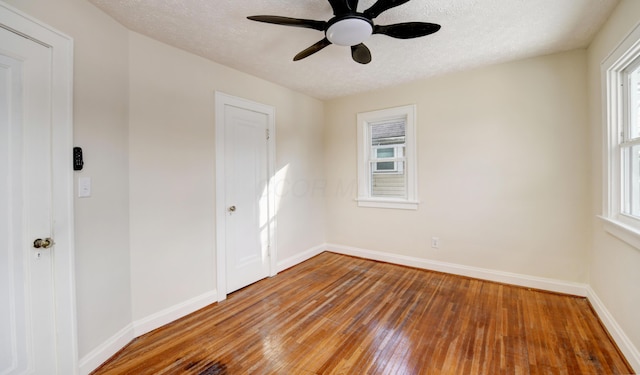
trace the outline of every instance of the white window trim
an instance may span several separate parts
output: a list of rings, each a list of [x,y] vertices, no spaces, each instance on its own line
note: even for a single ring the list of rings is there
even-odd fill
[[[367,207],[400,209],[417,210],[419,202],[417,195],[418,190],[417,181],[416,123],[416,105],[411,105],[361,113],[357,114],[358,182],[358,196],[356,200],[359,207]],[[397,198],[386,198],[372,197],[370,193],[371,177],[369,161],[371,147],[367,144],[369,139],[369,124],[383,121],[392,120],[401,118],[405,120],[405,151],[404,158],[407,162],[404,169],[407,174],[407,199]]]
[[[633,63],[640,55],[640,25],[638,25],[614,50],[601,64],[603,121],[606,126],[604,130],[603,159],[603,202],[602,213],[599,217],[603,222],[605,231],[639,250],[640,250],[640,221],[622,212],[622,196],[623,192],[621,166],[622,159],[620,146],[621,134],[624,130],[625,123],[624,98],[622,82],[624,78],[623,71]]]

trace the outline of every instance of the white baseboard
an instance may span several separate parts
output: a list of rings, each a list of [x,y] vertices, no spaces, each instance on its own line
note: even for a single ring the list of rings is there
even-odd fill
[[[80,359],[78,364],[80,375],[87,375],[97,368],[129,343],[135,338],[133,324],[129,324],[96,348]]]
[[[134,321],[133,325],[135,336],[138,337],[192,313],[206,306],[217,302],[217,291],[211,291],[160,311],[144,318]]]
[[[598,316],[607,329],[609,333],[618,346],[620,350],[636,373],[640,373],[640,351],[636,348],[620,326],[608,310],[592,288],[589,285],[587,288],[588,298]]]
[[[325,251],[326,249],[326,244],[321,244],[305,251],[292,257],[277,262],[277,271],[278,273],[283,271],[307,260]]]
[[[128,344],[134,339],[162,326],[181,318],[202,308],[217,301],[217,291],[211,291],[160,311],[149,316],[135,321],[127,326],[79,360],[80,375],[85,375],[90,373]]]
[[[586,297],[587,295],[587,285],[585,284],[519,274],[450,263],[419,258],[340,245],[332,244],[327,244],[326,249],[336,253],[364,258],[412,267],[470,277],[491,281],[556,292]]]

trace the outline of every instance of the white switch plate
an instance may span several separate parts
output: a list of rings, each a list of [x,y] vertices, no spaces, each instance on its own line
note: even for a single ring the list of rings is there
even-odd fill
[[[78,180],[78,197],[83,198],[90,197],[91,195],[91,178],[89,177],[79,177]]]

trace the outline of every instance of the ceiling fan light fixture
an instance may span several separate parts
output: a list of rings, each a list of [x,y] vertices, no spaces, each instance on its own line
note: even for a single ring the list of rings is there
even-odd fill
[[[324,32],[326,37],[295,55],[292,61],[298,61],[308,57],[333,44],[341,46],[350,46],[352,59],[356,62],[362,64],[367,64],[371,62],[371,52],[364,43],[372,34],[380,34],[399,39],[412,39],[435,33],[440,29],[440,25],[426,22],[406,22],[387,25],[374,24],[373,19],[388,10],[406,3],[411,0],[376,0],[373,5],[361,13],[357,11],[358,0],[328,0],[335,16],[327,21],[268,15],[249,16],[248,19],[255,21],[280,25],[313,29]]]
[[[346,17],[338,20],[329,26],[326,31],[326,37],[332,44],[343,46],[352,46],[360,44],[369,38],[373,32],[373,27],[370,21],[365,18],[359,17]]]

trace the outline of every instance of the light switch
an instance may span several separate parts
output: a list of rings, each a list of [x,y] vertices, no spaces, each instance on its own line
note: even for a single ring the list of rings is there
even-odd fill
[[[78,180],[78,197],[83,198],[92,196],[91,195],[91,178],[89,177],[79,177]]]

